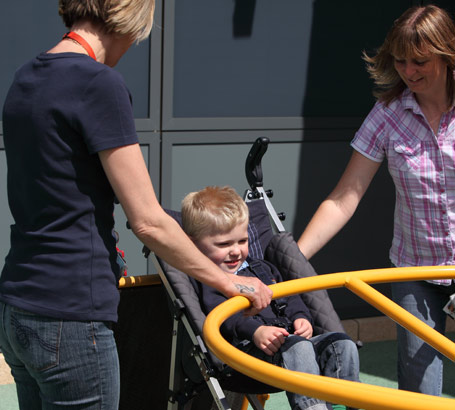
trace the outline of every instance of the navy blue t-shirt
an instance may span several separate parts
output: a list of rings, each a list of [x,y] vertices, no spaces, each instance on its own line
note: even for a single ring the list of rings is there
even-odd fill
[[[131,104],[131,97],[120,74],[108,66],[98,63],[86,55],[73,53],[47,54],[42,53],[17,71],[3,108],[3,129],[8,171],[7,181],[9,206],[15,223],[11,227],[11,248],[6,258],[0,279],[0,300],[15,306],[42,315],[71,320],[94,320],[117,321],[118,290],[117,285],[119,271],[116,259],[113,212],[114,194],[103,170],[97,153],[102,150],[138,143]]]

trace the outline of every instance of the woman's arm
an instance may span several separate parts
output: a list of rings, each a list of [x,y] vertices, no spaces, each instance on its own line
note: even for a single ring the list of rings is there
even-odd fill
[[[138,143],[118,148],[101,151],[99,155],[104,169],[112,187],[125,212],[127,218],[135,235],[151,250],[176,268],[204,283],[217,289],[228,297],[236,295],[242,295],[250,299],[254,307],[253,312],[265,308],[270,302],[272,293],[268,287],[258,280],[254,278],[239,277],[225,273],[200,252],[192,242],[184,233],[176,221],[163,210],[157,199],[141,152]]]
[[[380,163],[371,160],[356,151],[354,151],[348,164],[344,172],[337,185],[330,195],[321,204],[304,231],[298,241],[299,248],[308,260],[333,238],[351,218],[378,169],[379,169]]]

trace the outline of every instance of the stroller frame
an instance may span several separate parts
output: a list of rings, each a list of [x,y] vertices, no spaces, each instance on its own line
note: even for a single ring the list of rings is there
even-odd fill
[[[246,409],[246,403],[241,404],[245,396],[254,410],[263,410],[263,405],[256,395],[266,392],[276,392],[282,390],[264,385],[257,391],[231,395],[233,402],[230,404],[222,387],[222,380],[226,366],[207,349],[202,337],[202,328],[205,318],[200,306],[196,293],[187,275],[176,270],[153,254],[153,261],[170,300],[170,305],[173,321],[170,373],[167,410],[186,410],[193,409],[194,402],[200,392],[207,388],[218,410],[227,410],[239,408]],[[245,170],[250,189],[246,190],[244,198],[249,206],[259,201],[264,204],[269,217],[270,235],[267,241],[276,233],[287,236],[285,242],[293,241],[286,232],[281,222],[285,216],[276,213],[269,199],[273,195],[272,191],[265,191],[263,187],[261,161],[270,141],[263,136],[255,141],[248,155],[245,166]],[[323,304],[329,321],[321,319],[320,333],[326,331],[344,331],[340,321],[334,310],[326,291],[316,291],[309,300],[305,300],[312,314],[317,313],[322,309],[318,307],[311,308],[311,304],[316,300],[319,305]],[[183,362],[189,363],[189,368],[197,373],[196,377],[188,376]],[[304,259],[308,272],[303,276],[311,276],[316,274],[309,263]],[[167,211],[178,220],[179,212]],[[150,251],[144,247],[144,255],[149,257]],[[289,269],[294,272],[300,270],[294,266]],[[181,278],[188,283],[179,284]],[[279,263],[272,261],[282,271]],[[286,279],[293,279],[292,275]],[[207,409],[206,403],[203,410]]]
[[[187,355],[193,358],[199,369],[206,386],[209,390],[214,401],[217,409],[224,410],[231,410],[231,407],[217,378],[215,377],[216,371],[209,357],[209,353],[200,334],[195,333],[196,326],[188,315],[185,307],[181,299],[176,296],[172,286],[164,273],[160,262],[154,256],[154,262],[171,301],[173,321],[171,355],[171,363],[169,381],[168,404],[167,410],[175,410],[192,409],[190,401],[200,389],[197,385],[189,380],[182,372],[179,365],[179,358],[181,357],[184,332],[190,339],[191,343]],[[254,410],[263,410],[263,407],[257,397],[253,394],[246,394],[247,398]]]

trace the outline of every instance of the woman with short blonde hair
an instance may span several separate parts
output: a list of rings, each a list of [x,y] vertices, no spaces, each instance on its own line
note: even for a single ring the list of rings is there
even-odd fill
[[[139,144],[133,115],[131,95],[120,73],[113,68],[133,43],[143,40],[149,35],[153,20],[154,0],[59,0],[59,11],[70,31],[51,49],[38,55],[17,70],[3,107],[3,137],[8,169],[7,192],[14,223],[11,227],[11,246],[0,276],[0,347],[6,361],[12,368],[21,409],[59,408],[118,410],[120,388],[119,361],[111,324],[117,321],[117,309],[119,301],[118,280],[121,273],[114,232],[114,198],[119,200],[135,235],[151,250],[178,269],[217,289],[228,297],[242,294],[252,301],[251,314],[267,306],[273,294],[262,282],[225,273],[201,253],[173,219],[165,213],[157,200]]]

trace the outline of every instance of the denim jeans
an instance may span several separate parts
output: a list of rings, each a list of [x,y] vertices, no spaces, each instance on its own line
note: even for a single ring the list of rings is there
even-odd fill
[[[81,409],[118,410],[120,385],[119,362],[113,332],[105,322],[66,321],[40,316],[0,302],[0,347],[11,370],[16,384],[19,404],[21,410]]]
[[[255,353],[249,352],[250,354],[267,361],[290,370],[359,382],[359,359],[357,347],[352,340],[348,338],[345,334],[332,332],[312,337],[311,339],[306,339],[300,336],[294,335],[288,336],[278,352],[271,358],[260,350],[256,348]],[[332,409],[331,405],[322,400],[305,396],[290,392],[286,392],[292,410],[302,409],[313,410],[323,410]]]
[[[442,354],[430,346],[417,336],[397,324],[398,358],[398,384],[400,389],[440,396],[442,392],[443,369]],[[448,302],[450,294],[455,292],[455,285],[447,286],[437,285],[422,281],[416,282],[400,282],[392,283],[392,296],[394,301],[409,312],[442,334],[445,332],[447,314],[443,311],[443,306]]]
[[[285,344],[280,348],[283,367],[292,370],[330,377],[359,382],[359,359],[356,345],[349,338],[345,338],[343,334],[335,333],[326,333],[313,337],[308,340],[301,337],[292,335],[287,338]],[[325,402],[319,399],[311,398],[290,392],[286,392],[292,409],[300,409],[323,410],[330,409],[329,405]]]

